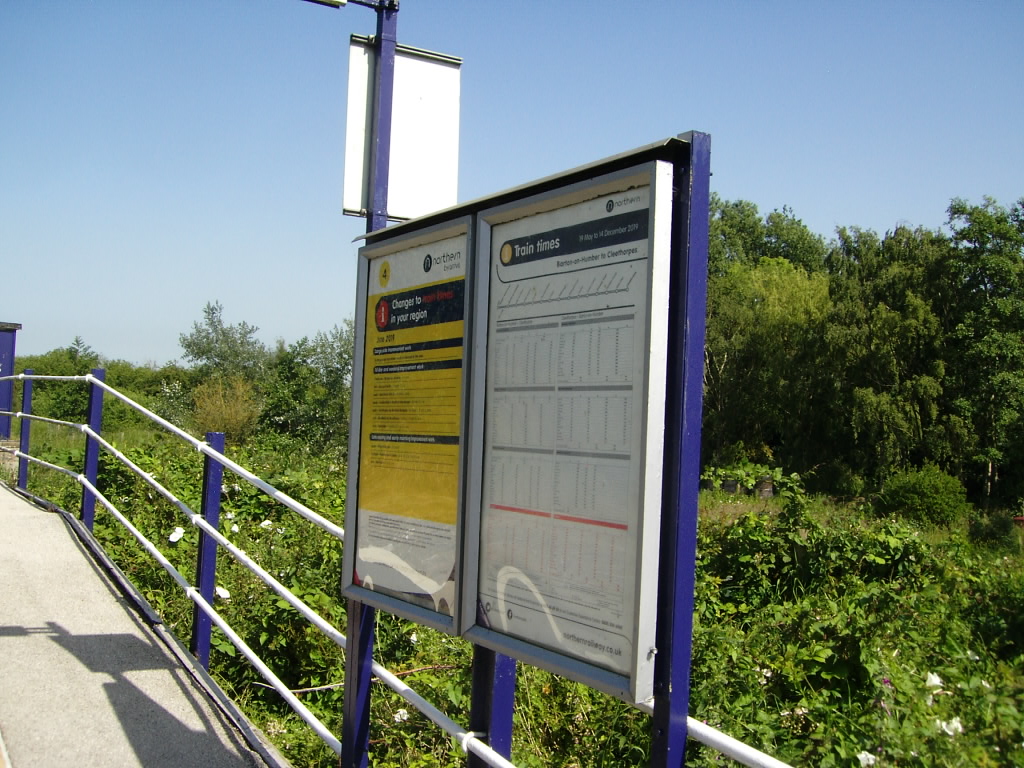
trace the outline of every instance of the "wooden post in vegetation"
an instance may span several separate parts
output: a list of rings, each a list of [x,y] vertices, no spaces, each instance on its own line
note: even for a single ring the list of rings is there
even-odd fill
[[[103,389],[90,382],[87,415],[87,425],[98,434],[102,431]],[[97,481],[98,471],[99,443],[87,435],[86,440],[84,468],[83,473],[87,481],[95,486]],[[83,486],[81,509],[81,520],[89,532],[93,530],[95,507],[95,495],[87,488]],[[90,372],[97,380],[105,381],[105,369],[94,369]]]
[[[216,574],[217,543],[208,533],[200,530],[195,583],[200,594],[207,603],[213,605]],[[223,464],[207,455],[204,460],[204,469],[202,493],[202,517],[213,528],[218,529],[223,470]],[[190,650],[205,669],[209,670],[212,624],[210,617],[195,604],[193,610],[193,631],[190,646]],[[224,453],[225,437],[223,432],[207,432],[205,438],[210,447],[220,453]]]
[[[19,449],[21,453],[28,454],[30,450],[31,420],[23,417],[20,421],[20,438]],[[32,400],[33,380],[25,379],[23,383],[21,412],[25,414],[32,414]],[[27,491],[28,467],[28,460],[19,457],[17,487],[23,491]],[[29,369],[23,372],[27,375],[32,375],[34,371]]]

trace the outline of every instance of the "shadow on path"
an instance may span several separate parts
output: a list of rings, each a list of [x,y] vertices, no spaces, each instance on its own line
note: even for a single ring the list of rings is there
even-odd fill
[[[111,708],[140,764],[146,766],[214,766],[228,768],[251,768],[258,764],[245,757],[248,751],[235,736],[231,724],[223,717],[216,728],[198,700],[195,691],[179,678],[183,671],[163,653],[139,637],[131,634],[72,634],[56,622],[47,622],[45,627],[0,626],[0,639],[43,634],[69,653],[90,672],[108,678],[100,683]],[[150,689],[155,684],[163,690],[168,689],[171,679],[187,705],[186,717],[201,724],[196,730],[185,724],[178,715],[164,707],[139,685],[147,683]],[[230,749],[222,743],[222,733],[228,733],[236,749]],[[71,690],[64,706],[75,707],[74,694]]]

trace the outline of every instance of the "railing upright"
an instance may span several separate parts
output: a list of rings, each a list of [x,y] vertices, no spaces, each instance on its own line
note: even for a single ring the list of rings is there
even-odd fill
[[[470,722],[470,730],[475,733],[486,733],[486,741],[490,747],[505,758],[510,758],[511,754],[516,675],[516,659],[474,644]],[[477,755],[470,753],[468,761],[469,768],[483,768],[487,763]]]
[[[26,455],[30,453],[31,420],[23,417],[20,421],[20,434],[19,449],[21,453]],[[27,378],[23,380],[21,413],[32,414],[32,403],[33,381]],[[18,474],[17,487],[23,491],[27,491],[28,470],[29,462],[26,458],[18,458]],[[33,369],[24,370],[24,375],[30,375],[34,373]]]
[[[94,383],[90,381],[87,415],[87,424],[95,433],[100,433],[102,428],[103,390]],[[83,474],[90,484],[96,487],[98,472],[98,463],[100,446],[98,442],[87,435],[86,440],[85,457]],[[87,487],[83,485],[81,511],[81,518],[84,525],[89,531],[93,530],[95,511],[95,496]],[[105,381],[105,369],[92,369],[91,374],[100,381]]]
[[[206,531],[200,529],[195,582],[200,594],[209,604],[213,605],[216,573],[217,543]],[[212,527],[219,530],[219,519],[223,466],[220,462],[205,455],[202,497],[202,517]],[[195,604],[193,610],[193,630],[190,649],[204,668],[209,671],[212,619]],[[206,432],[206,442],[217,452],[224,453],[225,439],[223,432]]]

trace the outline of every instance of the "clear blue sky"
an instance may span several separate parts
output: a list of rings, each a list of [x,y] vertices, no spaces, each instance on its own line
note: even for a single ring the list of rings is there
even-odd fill
[[[375,13],[354,5],[334,10],[294,0],[0,0],[0,321],[21,322],[18,353],[33,354],[69,344],[77,334],[106,357],[160,363],[180,357],[178,336],[199,319],[206,301],[221,300],[227,321],[254,323],[268,344],[325,331],[354,312],[355,238],[366,225],[341,213],[348,35],[373,33]],[[940,228],[950,198],[993,196],[1006,206],[1024,194],[1024,2],[679,2],[403,0],[398,21],[399,41],[463,57],[459,199],[472,199],[694,128],[712,134],[712,188],[726,199],[751,199],[764,212],[787,205],[814,230],[829,237],[839,224],[885,231],[900,223]]]

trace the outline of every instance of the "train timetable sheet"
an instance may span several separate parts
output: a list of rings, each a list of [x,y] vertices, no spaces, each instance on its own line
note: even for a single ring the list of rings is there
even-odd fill
[[[457,522],[460,500],[460,451],[462,420],[466,252],[466,236],[462,235],[374,259],[369,266],[369,288],[366,306],[360,439],[357,536],[354,583],[446,615],[452,614],[458,556]]]
[[[491,231],[491,251],[483,487],[478,598],[484,620],[490,628],[627,675],[633,650],[638,524],[641,479],[648,312],[650,186],[644,186],[494,226]]]

